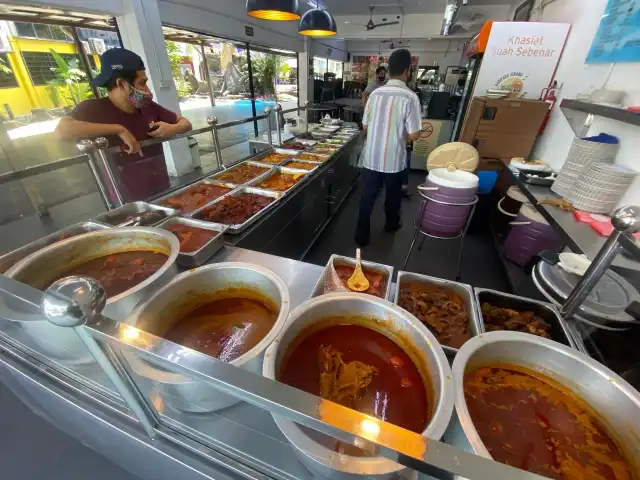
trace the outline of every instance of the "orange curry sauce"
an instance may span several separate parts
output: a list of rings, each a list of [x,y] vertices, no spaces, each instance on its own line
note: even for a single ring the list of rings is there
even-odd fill
[[[617,445],[588,405],[567,390],[541,375],[515,366],[498,364],[476,370],[465,375],[464,382],[465,399],[475,428],[492,457],[497,461],[548,477],[560,479],[625,480],[635,478]]]

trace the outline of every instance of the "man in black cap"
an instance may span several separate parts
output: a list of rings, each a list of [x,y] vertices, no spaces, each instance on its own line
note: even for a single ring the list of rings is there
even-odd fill
[[[108,89],[108,97],[83,101],[59,122],[55,132],[59,140],[71,140],[104,136],[109,140],[110,146],[121,146],[123,154],[113,156],[113,160],[119,172],[125,192],[126,200],[143,200],[168,188],[169,182],[162,146],[156,145],[141,149],[139,142],[151,138],[167,138],[191,130],[192,126],[189,120],[163,107],[152,101],[153,96],[147,85],[148,80],[142,59],[134,52],[121,48],[115,48],[106,51],[101,57],[101,72],[93,81],[94,85]]]

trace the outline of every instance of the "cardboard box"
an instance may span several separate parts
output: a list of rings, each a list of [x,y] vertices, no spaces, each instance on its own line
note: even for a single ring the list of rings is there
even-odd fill
[[[481,158],[498,158],[509,159],[515,157],[528,158],[548,109],[548,103],[538,100],[502,99],[489,99],[485,97],[474,97],[467,111],[460,137],[460,141],[473,145],[478,151]]]

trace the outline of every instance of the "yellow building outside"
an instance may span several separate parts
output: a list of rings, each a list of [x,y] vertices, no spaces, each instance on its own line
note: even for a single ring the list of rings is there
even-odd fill
[[[32,109],[49,109],[66,106],[74,106],[73,102],[64,88],[59,88],[59,105],[54,105],[47,90],[47,85],[33,85],[31,78],[22,56],[21,52],[49,52],[51,48],[56,52],[62,54],[79,54],[74,43],[68,42],[15,37],[8,37],[12,51],[7,53],[9,65],[18,83],[18,87],[10,88],[0,88],[0,111],[4,104],[9,104],[14,115],[22,115],[31,113]],[[99,65],[98,56],[94,56],[97,65]]]

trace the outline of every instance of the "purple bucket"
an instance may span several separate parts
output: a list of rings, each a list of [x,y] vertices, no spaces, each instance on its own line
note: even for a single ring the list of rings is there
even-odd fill
[[[561,251],[563,244],[553,229],[543,217],[530,205],[523,205],[515,221],[523,225],[513,225],[504,245],[504,254],[507,259],[521,266],[526,266],[535,255],[541,251],[546,250],[557,252]]]
[[[433,190],[425,190],[421,193],[429,199],[424,207],[421,220],[421,229],[428,234],[443,237],[456,237],[461,233],[465,225],[477,192],[478,180],[476,176],[470,173],[462,171],[449,171],[445,169],[433,169],[425,181],[425,187]]]

